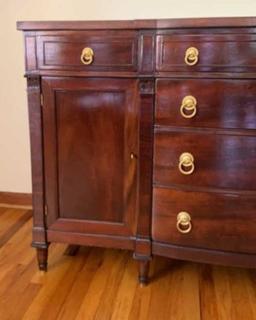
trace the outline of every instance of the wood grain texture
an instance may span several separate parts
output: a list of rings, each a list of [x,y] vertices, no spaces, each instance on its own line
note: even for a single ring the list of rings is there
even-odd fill
[[[94,233],[118,236],[132,236],[136,232],[134,223],[136,214],[137,192],[138,119],[137,99],[138,83],[134,80],[125,79],[121,80],[60,78],[56,79],[42,78],[44,101],[47,106],[43,109],[45,149],[46,200],[48,208],[47,224],[49,229],[81,233]]]
[[[37,68],[36,46],[36,38],[33,32],[28,32],[24,38],[25,46],[25,52],[27,52],[25,59],[26,70],[33,72],[33,70],[36,70]]]
[[[221,34],[215,33],[211,30],[208,30],[209,34],[204,33],[207,30],[203,30],[202,33],[193,34],[193,32],[175,35],[171,32],[162,32],[156,39],[156,55],[157,59],[156,66],[156,71],[189,72],[235,72],[255,72],[256,70],[255,56],[256,50],[256,39],[255,34],[227,34],[229,33]],[[186,50],[190,47],[195,47],[199,51],[198,62],[192,66],[187,65],[184,60]]]
[[[166,320],[172,319],[195,320],[226,320],[255,319],[256,313],[256,299],[255,292],[256,274],[254,270],[230,268],[175,261],[160,257],[155,257],[150,270],[151,285],[141,288],[137,283],[136,279],[137,267],[129,252],[120,250],[92,249],[81,247],[74,256],[67,255],[67,244],[52,244],[49,257],[49,269],[47,274],[37,271],[34,249],[30,248],[32,222],[30,218],[18,229],[12,231],[10,237],[0,249],[0,277],[1,281],[0,292],[0,308],[1,320],[13,319],[26,320],[48,319],[71,320],[97,319],[104,320],[153,320],[157,319]],[[11,225],[19,224],[20,217],[26,216],[26,211],[17,210],[8,216],[12,222],[3,229],[5,233],[11,232]],[[0,227],[6,219],[6,212],[4,208],[0,213]]]
[[[177,79],[159,80],[156,81],[156,96],[155,119],[155,124],[159,125],[168,126],[190,127],[236,129],[256,129],[256,105],[255,101],[256,91],[255,80],[219,79]],[[194,117],[189,119],[183,117],[180,110],[183,98],[191,95],[196,99],[196,113]],[[191,115],[191,111],[185,113]]]
[[[225,193],[225,189],[240,190],[256,191],[256,182],[255,178],[256,172],[255,156],[256,148],[256,137],[253,133],[248,136],[241,134],[232,134],[232,132],[223,135],[216,131],[216,134],[211,134],[206,131],[192,131],[169,129],[165,130],[161,128],[156,130],[155,138],[154,159],[154,183],[167,186],[174,184],[195,187],[213,188],[222,189]],[[182,174],[179,170],[179,157],[184,151],[193,154],[195,169],[193,173],[189,175]]]
[[[255,230],[256,226],[255,221],[255,196],[241,196],[227,193],[223,194],[219,194],[203,192],[182,191],[160,188],[154,188],[153,197],[153,209],[152,236],[153,240],[183,246],[198,248],[205,248],[217,250],[256,254],[255,241]],[[192,230],[186,234],[181,234],[176,227],[178,213],[182,211],[188,212],[191,216]]]
[[[44,163],[43,156],[44,152],[43,147],[43,123],[41,105],[41,79],[37,74],[27,77],[27,93],[29,117],[30,138],[31,154],[32,187],[33,217],[34,215],[33,226],[33,244],[38,247],[47,246],[46,232],[45,227],[45,210],[44,177]]]
[[[137,69],[137,59],[138,39],[136,31],[102,31],[86,31],[78,33],[75,35],[66,33],[65,35],[54,34],[48,35],[43,35],[37,38],[37,51],[38,68],[44,70],[60,70],[99,71],[128,71],[135,72]],[[82,51],[86,47],[91,47],[94,53],[94,57],[92,63],[89,65],[84,65],[80,59]]]

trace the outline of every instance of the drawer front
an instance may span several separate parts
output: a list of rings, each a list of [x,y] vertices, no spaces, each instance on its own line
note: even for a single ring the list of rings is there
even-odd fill
[[[162,34],[157,36],[157,55],[156,70],[161,71],[192,72],[190,71],[207,72],[244,72],[246,71],[251,72],[256,70],[256,36],[252,34],[247,35],[231,34],[196,34],[192,35],[182,34],[178,35]],[[198,52],[189,49],[196,48]]]
[[[110,31],[109,33],[101,32],[81,32],[71,35],[62,35],[40,36],[37,39],[37,46],[38,64],[40,69],[69,70],[96,71],[137,71],[137,55],[138,39],[135,32],[130,32],[115,32],[112,36]],[[85,48],[91,48],[93,52],[88,52],[89,56],[86,56]]]
[[[153,240],[166,243],[179,245],[230,251],[250,253],[256,253],[256,196],[241,196],[229,194],[220,194],[201,192],[192,192],[178,191],[170,189],[155,188],[153,192],[153,211],[152,234]],[[181,220],[182,214],[179,215],[180,211],[189,215],[191,221]]]
[[[187,185],[199,187],[218,188],[223,188],[235,190],[256,190],[256,136],[248,136],[212,133],[196,133],[191,131],[181,132],[174,131],[169,130],[168,132],[159,128],[155,131],[154,154],[154,183],[160,185]],[[194,159],[183,157],[184,153],[189,153]]]
[[[156,99],[155,120],[158,125],[163,125],[199,127],[220,128],[233,128],[256,129],[256,80],[238,80],[188,79],[179,80],[175,79],[171,80],[157,80],[156,85]],[[190,100],[192,96],[195,100]]]

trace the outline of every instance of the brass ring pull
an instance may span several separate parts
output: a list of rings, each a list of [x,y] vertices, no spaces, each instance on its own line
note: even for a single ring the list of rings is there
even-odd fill
[[[192,227],[191,218],[190,214],[184,211],[181,211],[177,216],[177,222],[176,226],[178,231],[183,234],[189,233],[191,231]]]
[[[193,155],[187,152],[180,154],[179,163],[179,171],[184,175],[189,175],[193,173],[195,168],[194,162],[194,158]]]
[[[180,108],[180,112],[183,117],[186,118],[193,118],[196,114],[197,110],[196,105],[197,105],[197,101],[195,97],[191,96],[187,96],[183,98],[182,103]]]
[[[191,47],[187,49],[185,55],[185,63],[190,66],[192,66],[196,64],[197,64],[199,55],[199,53],[198,49],[194,47]]]
[[[93,49],[92,49],[88,47],[87,47],[83,49],[81,55],[81,62],[86,65],[88,65],[92,63],[93,62],[94,54]]]

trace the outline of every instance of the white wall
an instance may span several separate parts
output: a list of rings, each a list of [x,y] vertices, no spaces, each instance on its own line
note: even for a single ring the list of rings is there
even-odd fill
[[[16,31],[16,20],[77,20],[110,19],[162,18],[185,17],[235,16],[256,16],[256,0],[177,0],[107,0],[94,0],[90,1],[80,0],[7,0],[0,0],[0,41],[1,45],[0,58],[0,69],[1,73],[0,82],[0,191],[31,192],[30,158],[29,145],[28,123],[24,74],[23,41],[21,32]]]

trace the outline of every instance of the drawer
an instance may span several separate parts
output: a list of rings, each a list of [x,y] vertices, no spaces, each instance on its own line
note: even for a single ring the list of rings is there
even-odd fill
[[[226,33],[224,34],[159,34],[156,39],[157,47],[157,53],[156,70],[163,72],[169,71],[182,72],[189,72],[193,71],[202,72],[255,72],[256,68],[256,36],[253,34],[230,34]]]
[[[38,68],[43,69],[66,70],[97,71],[137,71],[137,54],[138,40],[136,32],[132,31],[122,32],[89,31],[91,32],[80,32],[63,35],[42,35],[37,37]],[[86,51],[85,47],[91,49]]]
[[[161,125],[184,126],[196,127],[248,129],[256,129],[256,80],[238,80],[188,79],[178,80],[180,79],[164,80],[158,79],[156,83],[156,97],[155,120],[157,124]]]
[[[256,253],[256,197],[247,195],[240,196],[232,194],[221,194],[202,192],[197,192],[179,191],[170,189],[154,188],[153,193],[153,207],[152,236],[155,241],[184,246],[248,253]]]
[[[256,190],[256,136],[243,135],[237,134],[220,134],[219,132],[211,133],[201,131],[197,132],[189,131],[190,130],[181,132],[173,130],[166,131],[160,128],[155,130],[154,153],[154,183],[160,185],[166,186],[173,185],[186,185],[198,187],[215,188],[222,188],[234,190]],[[190,157],[186,157],[186,153],[190,154]]]

